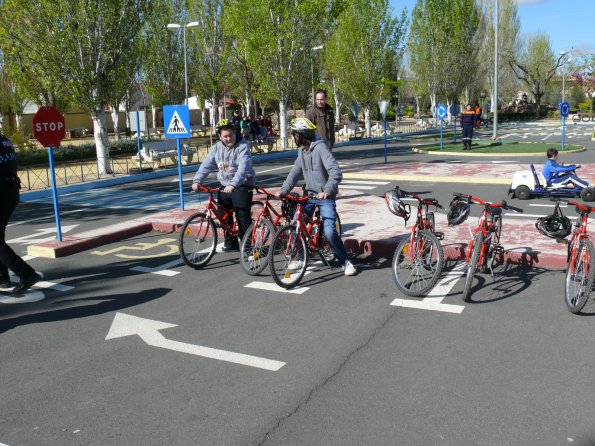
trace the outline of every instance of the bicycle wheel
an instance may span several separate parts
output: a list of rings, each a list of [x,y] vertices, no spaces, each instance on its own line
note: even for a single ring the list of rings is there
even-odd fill
[[[210,218],[204,213],[197,213],[190,216],[183,224],[180,231],[178,241],[178,246],[180,255],[185,264],[195,269],[201,268],[207,264],[215,253],[217,242],[217,232],[214,224]]]
[[[502,228],[502,215],[493,215],[493,231],[491,236],[490,243],[488,250],[488,254],[485,259],[484,265],[482,265],[481,272],[489,272],[491,267],[495,261],[496,257],[498,254],[498,248],[500,245],[500,240]]]
[[[428,212],[427,217],[427,223],[428,227],[426,229],[431,232],[435,232],[435,216],[433,212]]]
[[[297,286],[305,273],[309,257],[306,241],[304,237],[297,229],[295,225],[286,225],[277,231],[272,240],[271,247],[269,251],[269,264],[271,276],[278,286],[288,289]]]
[[[580,240],[576,250],[575,264],[573,272],[569,262],[566,275],[565,292],[565,300],[568,310],[573,313],[579,313],[585,305],[590,295],[593,285],[595,274],[595,270],[591,264],[591,260],[594,258],[595,250],[593,244],[590,240]]]
[[[323,232],[320,242],[319,240],[319,250],[318,248],[319,255],[323,263],[330,264],[336,257],[327,238]],[[335,227],[340,238],[342,234],[342,228],[339,216],[337,214],[337,218],[335,223]],[[313,229],[313,234],[319,229],[315,226]]]
[[[253,201],[251,205],[251,217],[252,221],[256,221],[261,214],[264,206],[264,203],[260,201]]]
[[[250,275],[256,275],[262,272],[268,264],[268,255],[272,239],[274,235],[275,231],[274,225],[266,218],[261,218],[252,223],[246,232],[242,241],[240,251],[240,263],[245,272]]]
[[[464,302],[469,302],[469,295],[474,276],[477,269],[480,255],[483,244],[483,234],[480,230],[475,236],[473,244],[472,253],[468,264],[467,269],[464,287],[463,291],[462,298]]]
[[[409,296],[421,296],[426,294],[430,291],[437,281],[443,268],[444,260],[442,247],[439,240],[433,233],[426,231],[418,231],[414,238],[412,244],[410,237],[404,238],[398,245],[393,258],[392,268],[395,281],[397,286],[400,291]]]

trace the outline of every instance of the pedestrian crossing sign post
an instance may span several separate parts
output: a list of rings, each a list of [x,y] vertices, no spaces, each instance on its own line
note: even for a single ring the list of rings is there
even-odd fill
[[[181,153],[180,139],[185,138],[191,138],[190,115],[188,105],[172,105],[163,107],[164,127],[164,131],[165,137],[170,139],[174,138],[177,139],[177,163],[179,179],[179,184],[180,204],[181,210],[184,210],[183,181],[182,176]]]

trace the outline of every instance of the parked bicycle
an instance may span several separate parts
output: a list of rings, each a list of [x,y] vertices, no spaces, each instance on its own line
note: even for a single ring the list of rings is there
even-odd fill
[[[235,210],[222,207],[213,196],[223,188],[222,186],[212,189],[198,184],[198,190],[209,194],[205,208],[189,216],[183,224],[179,232],[178,245],[180,255],[185,264],[193,268],[198,269],[207,265],[216,252],[218,236],[226,233],[231,237],[237,237],[239,233],[236,217]],[[264,206],[262,202],[255,201],[252,205],[252,216]],[[231,216],[232,224],[228,223]]]
[[[324,265],[332,268],[331,263],[334,259],[334,254],[324,232],[323,223],[318,206],[315,206],[314,213],[310,219],[304,209],[304,203],[315,196],[296,197],[292,195],[287,195],[281,200],[297,203],[297,208],[291,224],[281,227],[274,236],[271,244],[272,248],[269,252],[269,264],[271,276],[278,286],[288,289],[297,286],[301,281],[305,273],[309,261],[312,256],[318,254]],[[338,234],[342,233],[340,220],[337,215],[336,225]]]
[[[250,225],[245,234],[241,243],[240,254],[240,263],[245,272],[250,275],[256,275],[262,272],[268,266],[268,255],[271,243],[276,230],[280,227],[290,223],[297,207],[296,203],[289,200],[283,200],[280,212],[275,209],[270,202],[275,195],[260,186],[256,186],[256,191],[265,195],[263,205],[259,213],[255,215],[254,222]]]
[[[580,312],[587,302],[591,293],[595,276],[595,268],[591,263],[595,258],[595,249],[593,243],[590,239],[587,230],[588,216],[595,208],[576,202],[557,199],[552,199],[556,204],[553,214],[536,220],[536,228],[546,236],[567,242],[567,266],[565,284],[565,302],[569,311],[576,314]],[[568,218],[563,215],[560,209],[560,204],[573,205],[580,217],[573,226]],[[571,238],[568,242],[565,238],[571,234]]]
[[[384,196],[388,209],[394,214],[405,219],[405,225],[411,214],[410,204],[402,202],[402,198],[415,198],[418,203],[416,222],[412,227],[409,236],[403,238],[398,245],[393,256],[392,269],[396,284],[400,291],[409,296],[421,296],[427,294],[437,282],[444,264],[443,250],[440,241],[443,237],[443,233],[435,232],[435,218],[434,213],[429,211],[429,206],[444,209],[435,198],[421,198],[415,193],[407,192],[397,187],[393,190],[385,192]]]
[[[503,254],[504,249],[500,244],[500,240],[502,228],[502,209],[523,213],[522,209],[510,205],[505,201],[498,203],[492,203],[486,202],[475,196],[458,193],[452,193],[455,197],[451,203],[448,216],[449,224],[459,224],[466,219],[469,214],[471,204],[480,204],[483,209],[477,225],[472,231],[473,237],[469,244],[466,259],[467,270],[462,298],[465,302],[469,302],[471,287],[475,273],[478,269],[483,272],[489,272],[494,279],[493,265],[497,256]],[[466,216],[461,218],[462,214]]]

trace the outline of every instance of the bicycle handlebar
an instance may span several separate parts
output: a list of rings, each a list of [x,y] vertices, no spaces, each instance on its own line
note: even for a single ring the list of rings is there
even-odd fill
[[[486,202],[482,200],[478,197],[466,194],[456,192],[452,192],[455,197],[464,198],[468,200],[470,204],[479,204],[486,207],[492,208],[496,208],[500,207],[509,210],[520,213],[524,212],[523,209],[513,206],[509,205],[505,200],[499,203],[492,203]]]
[[[212,189],[197,183],[195,183],[197,186],[198,191],[206,192],[212,194],[218,192],[224,188],[221,186]]]
[[[395,189],[396,192],[400,198],[403,197],[412,198],[416,199],[420,203],[424,205],[432,205],[440,209],[444,209],[443,205],[440,205],[437,199],[433,198],[421,198],[417,193],[405,191],[396,186]]]

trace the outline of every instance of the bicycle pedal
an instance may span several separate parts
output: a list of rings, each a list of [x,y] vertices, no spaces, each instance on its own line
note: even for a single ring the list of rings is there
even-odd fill
[[[500,245],[496,245],[498,246],[495,246],[494,252],[501,255],[504,254],[504,247]]]
[[[442,232],[434,232],[434,234],[438,239],[439,240],[444,240],[444,233]]]
[[[561,244],[567,244],[569,243],[567,239],[555,239],[556,243]]]

